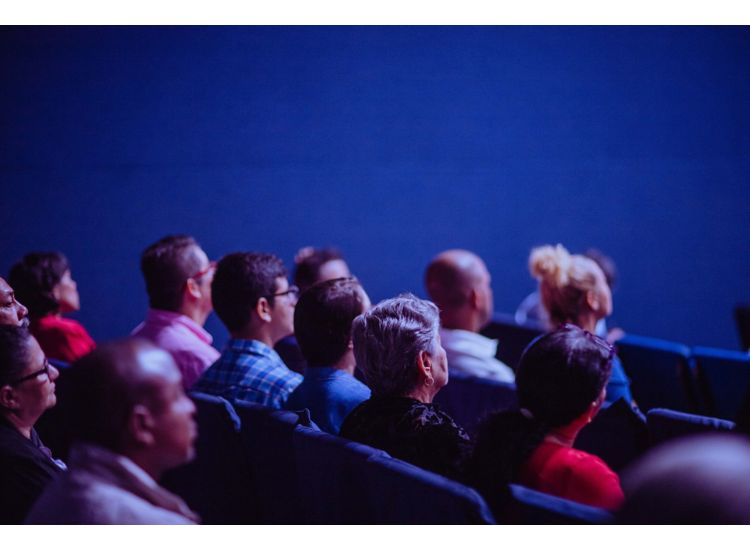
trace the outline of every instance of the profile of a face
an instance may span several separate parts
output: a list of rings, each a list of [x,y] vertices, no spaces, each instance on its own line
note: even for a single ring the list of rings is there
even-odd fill
[[[15,414],[29,420],[32,425],[48,409],[56,405],[57,400],[55,390],[55,381],[59,375],[59,371],[53,366],[48,363],[45,355],[35,338],[31,335],[27,341],[27,352],[28,362],[18,377],[18,381],[12,384]]]
[[[70,270],[66,270],[60,280],[53,289],[53,294],[59,305],[59,312],[63,314],[66,313],[80,310],[80,299],[75,280],[73,280]]]
[[[24,305],[17,301],[13,290],[7,282],[2,278],[0,278],[0,324],[5,325],[24,326],[28,326],[29,322],[28,315],[28,310]]]

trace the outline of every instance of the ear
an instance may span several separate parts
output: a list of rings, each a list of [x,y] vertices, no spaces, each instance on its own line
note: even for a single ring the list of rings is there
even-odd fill
[[[480,303],[480,297],[478,292],[476,288],[472,288],[469,293],[469,303],[472,307],[474,309],[479,309]]]
[[[14,409],[18,407],[18,402],[15,396],[15,393],[12,386],[6,384],[0,388],[0,406],[7,409]]]
[[[598,294],[593,290],[588,290],[586,293],[586,301],[587,305],[591,311],[599,311],[601,304]]]
[[[149,447],[154,444],[155,438],[152,430],[154,425],[154,420],[151,411],[145,405],[139,404],[134,407],[128,421],[128,430],[133,440],[144,447]]]
[[[353,340],[351,339],[350,338],[347,344],[347,350],[353,350]]]
[[[190,278],[186,282],[186,293],[195,299],[199,299],[201,296],[201,292],[200,287],[194,279]]]
[[[265,322],[271,322],[272,318],[272,308],[268,301],[266,297],[261,297],[257,302],[255,307],[255,311],[260,318]]]
[[[54,298],[56,302],[59,302],[61,296],[60,283],[58,283],[53,287],[52,291],[53,297]]]
[[[423,350],[418,355],[417,360],[417,364],[420,376],[425,381],[434,380],[431,361],[432,361],[431,355],[427,351]]]

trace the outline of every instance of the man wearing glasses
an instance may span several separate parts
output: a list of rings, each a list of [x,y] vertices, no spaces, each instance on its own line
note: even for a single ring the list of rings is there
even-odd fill
[[[215,263],[209,261],[207,255],[192,237],[184,235],[172,235],[161,239],[147,248],[142,254],[141,269],[145,280],[150,306],[145,321],[135,328],[131,335],[147,339],[171,353],[181,373],[184,388],[189,390],[205,369],[219,358],[219,353],[212,345],[212,336],[202,328],[212,310],[211,287]]]
[[[206,371],[194,386],[193,390],[220,396],[232,401],[246,401],[277,409],[282,407],[291,393],[302,382],[302,376],[287,368],[273,347],[279,340],[293,333],[294,310],[297,301],[298,289],[288,283],[286,270],[280,259],[271,254],[239,252],[227,255],[218,262],[212,285],[212,294],[215,311],[230,333],[231,337],[219,360]]]

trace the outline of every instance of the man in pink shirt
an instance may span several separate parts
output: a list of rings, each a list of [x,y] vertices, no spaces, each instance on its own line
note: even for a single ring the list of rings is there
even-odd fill
[[[183,235],[166,236],[148,247],[142,254],[141,269],[145,280],[150,306],[145,321],[133,330],[132,335],[145,338],[171,353],[181,373],[184,388],[189,389],[205,370],[221,356],[212,345],[212,336],[202,328],[212,310],[211,287],[215,265],[192,237]]]

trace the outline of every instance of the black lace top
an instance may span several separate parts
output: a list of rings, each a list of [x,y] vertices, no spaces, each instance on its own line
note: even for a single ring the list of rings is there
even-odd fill
[[[358,405],[345,419],[340,432],[340,436],[386,451],[392,456],[454,479],[460,479],[463,464],[471,451],[471,442],[465,430],[456,424],[451,417],[434,404],[427,404],[407,397],[374,397]]]

